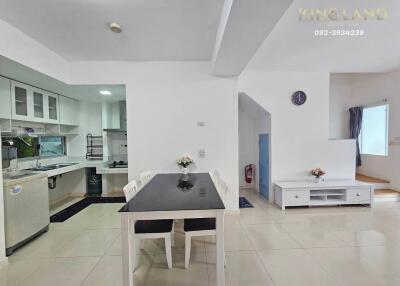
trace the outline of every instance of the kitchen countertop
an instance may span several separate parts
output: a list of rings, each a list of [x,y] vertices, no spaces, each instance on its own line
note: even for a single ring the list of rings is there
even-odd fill
[[[7,177],[3,172],[4,176],[3,177],[4,185],[8,184],[14,184],[19,182],[22,180],[24,181],[32,179],[35,176],[46,174],[48,178],[51,177],[82,169],[91,167],[96,168],[96,174],[128,174],[128,168],[109,168],[106,162],[100,161],[96,161],[83,159],[79,159],[63,158],[62,162],[57,163],[76,163],[76,164],[55,169],[43,171],[30,171],[32,175],[21,178],[17,178]],[[51,165],[54,163],[50,163],[47,165]],[[48,164],[44,164],[41,166],[45,166]]]
[[[128,168],[109,168],[107,164],[107,163],[101,161],[85,160],[84,162],[80,162],[77,164],[52,170],[46,171],[45,171],[48,175],[50,177],[69,172],[77,170],[84,168],[92,167],[96,168],[96,173],[99,174],[127,174],[128,172]],[[78,162],[71,161],[67,163],[76,163]]]

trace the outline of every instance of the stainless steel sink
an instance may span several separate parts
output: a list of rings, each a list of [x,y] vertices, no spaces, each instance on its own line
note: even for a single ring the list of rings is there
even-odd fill
[[[61,168],[71,166],[79,164],[77,163],[59,163],[57,164],[49,165],[49,167]]]
[[[54,164],[50,165],[42,166],[37,167],[28,169],[28,170],[37,171],[47,171],[57,169],[74,165],[79,164],[77,163],[57,163],[59,164]]]
[[[56,166],[52,166],[48,165],[50,166],[41,166],[33,168],[28,169],[28,170],[35,171],[47,171],[51,170],[56,169],[58,168]]]

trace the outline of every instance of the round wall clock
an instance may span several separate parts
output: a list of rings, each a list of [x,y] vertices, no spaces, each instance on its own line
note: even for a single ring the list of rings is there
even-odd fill
[[[298,106],[303,105],[306,101],[307,97],[305,93],[306,92],[300,91],[296,91],[296,92],[292,94],[291,100],[293,104]]]

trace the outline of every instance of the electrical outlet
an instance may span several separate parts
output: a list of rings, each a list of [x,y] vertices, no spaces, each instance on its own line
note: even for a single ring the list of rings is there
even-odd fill
[[[205,149],[199,149],[198,152],[198,157],[201,158],[205,158],[206,157],[206,153]]]

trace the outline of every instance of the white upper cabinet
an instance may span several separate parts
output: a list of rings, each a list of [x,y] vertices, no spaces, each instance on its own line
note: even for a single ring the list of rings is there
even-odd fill
[[[16,120],[35,121],[33,115],[33,104],[32,87],[18,82],[12,81],[11,84],[11,89],[12,109],[11,107],[12,113],[12,119]]]
[[[45,121],[45,114],[44,109],[45,111],[44,104],[45,92],[39,89],[34,88],[32,91],[33,103],[33,117],[35,121],[39,121],[41,122]]]
[[[57,124],[59,123],[59,110],[58,95],[28,85],[13,81],[11,81],[11,118],[14,120],[18,120],[35,122]]]
[[[65,125],[71,125],[75,126],[79,125],[79,101],[74,99],[63,96],[59,96],[60,116],[60,124]]]
[[[1,77],[0,78],[0,118],[3,119],[11,119],[11,93],[10,95],[11,89],[11,81],[8,79]]]
[[[46,111],[45,118],[45,122],[48,123],[59,124],[59,96],[56,94],[50,93],[46,93],[45,100],[45,107]]]

